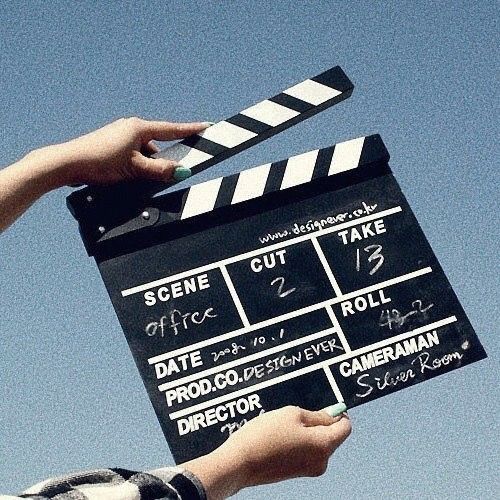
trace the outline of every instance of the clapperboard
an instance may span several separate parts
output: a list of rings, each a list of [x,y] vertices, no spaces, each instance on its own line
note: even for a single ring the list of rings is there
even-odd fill
[[[389,155],[379,135],[354,139],[174,191],[155,195],[166,186],[155,183],[127,184],[106,188],[85,188],[68,196],[68,204],[79,225],[88,253],[94,256],[176,463],[211,452],[244,423],[261,413],[289,404],[316,410],[342,400],[351,408],[486,357],[485,353],[388,166]],[[197,173],[347,98],[354,86],[338,66],[314,78],[302,82],[162,151],[161,156],[177,159]]]

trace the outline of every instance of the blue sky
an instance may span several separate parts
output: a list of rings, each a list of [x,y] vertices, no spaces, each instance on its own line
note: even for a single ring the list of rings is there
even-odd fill
[[[33,148],[71,138],[121,116],[218,121],[290,85],[340,64],[356,85],[351,99],[205,172],[199,179],[220,175],[361,135],[380,132],[390,152],[393,171],[487,351],[489,359],[351,411],[354,431],[348,442],[336,452],[326,474],[318,479],[301,479],[240,492],[240,499],[337,498],[493,498],[498,488],[498,249],[498,58],[497,51],[499,11],[493,2],[264,2],[11,2],[0,5],[1,161],[5,166]],[[0,492],[15,492],[44,477],[102,465],[146,469],[173,463],[155,416],[93,261],[86,256],[76,225],[64,206],[69,189],[47,195],[0,239],[0,391]]]

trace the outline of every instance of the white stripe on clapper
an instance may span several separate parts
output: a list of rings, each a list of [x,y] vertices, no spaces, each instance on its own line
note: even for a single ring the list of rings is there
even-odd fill
[[[225,121],[221,121],[210,127],[198,134],[200,136],[211,141],[222,145],[229,148],[232,148],[257,136],[257,134],[251,131],[242,128]]]
[[[240,300],[235,289],[231,279],[228,273],[226,266],[222,265],[220,268],[228,289],[229,289],[232,298],[244,326],[249,327],[250,325],[243,308]]]
[[[289,158],[286,165],[284,174],[280,188],[281,190],[309,182],[312,178],[314,168],[318,153],[318,150],[314,150]]]
[[[239,174],[235,190],[232,199],[231,204],[234,204],[262,196],[263,195],[269,172],[271,165],[270,163],[242,171]]]
[[[222,181],[222,176],[193,186],[189,188],[184,206],[182,210],[181,219],[184,219],[213,210]]]
[[[185,167],[191,168],[214,157],[209,154],[186,145],[179,142],[152,156],[155,158],[164,158],[177,161]]]
[[[331,163],[328,175],[334,174],[353,169],[358,167],[361,154],[365,138],[366,137],[361,137],[352,140],[340,143],[335,146]]]
[[[341,94],[342,92],[309,79],[308,79],[282,92],[284,93],[314,105],[319,105]]]
[[[344,399],[338,386],[334,378],[330,368],[328,365],[323,365],[323,369],[330,385],[336,397],[338,402],[344,402]]]
[[[274,127],[283,123],[299,115],[300,113],[281,105],[268,100],[264,100],[240,112],[240,114],[244,115]]]

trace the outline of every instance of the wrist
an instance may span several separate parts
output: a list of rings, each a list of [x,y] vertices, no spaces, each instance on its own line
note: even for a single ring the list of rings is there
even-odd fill
[[[195,475],[201,482],[205,490],[208,500],[220,500],[232,496],[242,489],[247,485],[247,479],[243,460],[231,453],[226,453],[226,450],[219,448],[211,453],[181,465],[181,466]]]
[[[37,149],[30,152],[19,162],[24,168],[28,169],[31,175],[36,179],[43,190],[47,192],[73,183],[71,172],[71,165],[70,156],[67,152],[64,144],[56,144]]]

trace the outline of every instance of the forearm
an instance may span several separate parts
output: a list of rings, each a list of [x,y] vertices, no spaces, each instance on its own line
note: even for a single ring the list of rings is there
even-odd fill
[[[4,231],[38,199],[46,193],[65,184],[62,173],[67,160],[60,145],[47,147],[31,152],[17,162],[0,170],[0,232]]]

